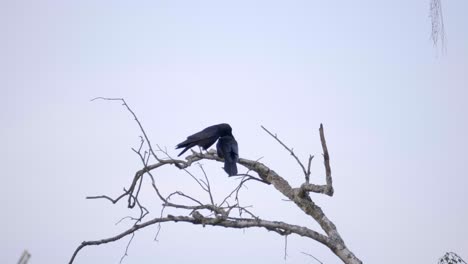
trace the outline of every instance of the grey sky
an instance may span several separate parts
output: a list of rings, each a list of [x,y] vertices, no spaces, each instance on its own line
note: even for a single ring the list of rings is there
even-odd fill
[[[3,189],[0,223],[2,227],[0,263],[15,263],[25,248],[33,254],[30,263],[66,263],[81,241],[108,237],[125,229],[130,222],[114,225],[121,217],[137,212],[126,212],[124,204],[114,206],[104,201],[85,201],[84,196],[103,194],[116,195],[129,184],[133,174],[141,165],[130,149],[139,143],[138,127],[118,103],[88,101],[95,96],[124,97],[137,113],[153,141],[177,153],[173,147],[187,136],[209,125],[230,122],[239,145],[241,158],[260,158],[293,184],[301,184],[301,172],[291,157],[259,128],[261,124],[275,132],[305,160],[308,153],[315,154],[313,180],[324,182],[318,127],[323,122],[329,147],[335,187],[335,197],[313,197],[338,228],[350,249],[366,263],[434,263],[447,251],[455,251],[468,261],[467,150],[468,26],[468,1],[443,1],[448,53],[442,57],[430,42],[429,0],[411,1],[222,1],[2,1],[0,5],[0,90],[3,100],[0,113],[1,160]],[[225,263],[315,263],[299,252],[306,251],[328,264],[340,262],[326,247],[315,242],[292,236],[288,239],[288,260],[283,260],[284,238],[261,230],[231,230],[179,224],[165,224],[158,242],[153,242],[155,227],[136,234],[125,263],[186,263],[190,262]],[[246,204],[253,204],[261,217],[317,227],[272,189],[253,183],[243,193]],[[116,243],[83,249],[75,263],[118,263],[128,239]],[[179,188],[198,195],[185,174],[168,169],[157,174],[166,192]],[[225,176],[220,164],[204,161],[219,197],[237,182]],[[160,206],[150,189],[145,189],[146,204],[157,214]]]

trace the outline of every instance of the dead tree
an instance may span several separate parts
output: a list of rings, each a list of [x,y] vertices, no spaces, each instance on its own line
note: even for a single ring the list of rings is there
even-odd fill
[[[127,249],[136,231],[155,225],[161,227],[161,223],[170,222],[174,223],[183,222],[206,226],[217,226],[240,229],[249,228],[263,228],[277,233],[282,236],[293,234],[309,238],[318,242],[329,248],[333,253],[345,263],[350,264],[362,263],[345,244],[334,223],[325,215],[323,211],[310,197],[310,193],[315,193],[332,196],[334,192],[332,180],[329,156],[322,124],[319,130],[324,162],[326,185],[317,185],[310,182],[312,155],[309,156],[306,167],[300,160],[291,148],[287,146],[275,135],[262,126],[265,131],[287,150],[301,168],[304,176],[304,182],[299,186],[291,186],[286,179],[277,173],[268,166],[256,160],[240,158],[238,163],[247,169],[247,173],[239,175],[239,183],[222,201],[214,201],[209,178],[202,166],[200,166],[204,179],[199,179],[187,169],[203,159],[215,162],[224,162],[213,150],[204,153],[194,152],[183,160],[174,158],[165,150],[158,146],[154,147],[137,116],[122,98],[96,98],[96,99],[120,101],[131,114],[138,125],[142,134],[139,147],[133,150],[141,161],[143,167],[136,172],[129,187],[124,189],[123,193],[115,199],[105,195],[87,197],[87,199],[106,199],[114,204],[125,199],[129,208],[139,208],[140,216],[131,219],[134,223],[132,227],[112,237],[94,241],[84,241],[77,248],[71,258],[69,264],[73,263],[79,251],[88,246],[99,245],[116,241],[127,236],[131,236]],[[305,215],[314,219],[320,226],[323,232],[318,232],[307,227],[290,224],[285,222],[262,219],[257,216],[249,208],[241,205],[238,198],[240,189],[249,182],[255,181],[279,192],[296,205]],[[206,201],[199,200],[190,195],[177,190],[162,190],[152,172],[166,165],[173,165],[175,169],[184,170],[207,195]],[[147,219],[148,211],[139,201],[139,196],[144,176],[151,179],[152,188],[163,205],[160,216],[152,219]],[[164,208],[175,208],[183,212],[181,215],[164,214]],[[175,197],[185,199],[185,203],[173,203]],[[126,256],[126,251],[122,258]]]

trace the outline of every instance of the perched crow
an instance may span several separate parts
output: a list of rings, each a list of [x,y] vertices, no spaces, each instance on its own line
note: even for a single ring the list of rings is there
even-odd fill
[[[238,147],[237,142],[232,135],[227,135],[219,138],[217,145],[216,144],[217,149],[217,153],[219,157],[224,158],[224,169],[226,173],[230,176],[237,175],[238,172],[236,164],[238,160],[239,155],[238,154]]]
[[[189,149],[197,145],[201,147],[206,150],[214,144],[218,138],[225,136],[232,136],[232,129],[229,124],[222,124],[214,125],[206,128],[199,132],[187,137],[187,139],[176,146],[176,149],[183,148],[185,149],[177,156],[181,156],[184,153]]]

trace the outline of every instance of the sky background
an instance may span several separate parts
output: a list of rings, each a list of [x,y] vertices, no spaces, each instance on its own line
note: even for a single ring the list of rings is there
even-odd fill
[[[223,122],[230,123],[239,145],[241,158],[260,159],[296,187],[303,182],[301,171],[289,154],[259,127],[263,125],[279,135],[305,162],[309,153],[314,155],[312,181],[323,184],[324,178],[318,129],[323,122],[330,153],[335,192],[332,198],[311,194],[313,198],[335,224],[350,250],[365,263],[435,263],[446,251],[454,251],[468,261],[468,158],[466,154],[468,147],[468,28],[468,1],[442,1],[447,42],[445,56],[430,41],[429,1],[164,1],[10,1],[0,0],[0,145],[0,164],[2,172],[0,263],[16,263],[25,248],[33,255],[29,263],[67,263],[76,247],[83,241],[111,237],[132,225],[128,221],[115,225],[120,218],[138,213],[127,209],[124,203],[113,205],[103,200],[85,200],[88,195],[119,195],[142,165],[130,148],[138,146],[140,133],[133,119],[118,102],[89,101],[96,96],[124,97],[139,117],[152,141],[177,154],[173,147],[187,136],[207,126]],[[288,237],[288,258],[284,260],[284,238],[262,229],[237,230],[170,223],[163,225],[158,242],[153,241],[157,230],[155,226],[137,233],[123,263],[317,263],[300,252],[308,252],[327,264],[341,262],[329,249],[314,241],[294,236]],[[264,219],[290,222],[319,230],[316,224],[269,186],[251,183],[242,193],[242,202]],[[74,263],[118,263],[125,250],[128,237],[112,244],[83,248]],[[155,174],[164,194],[180,189],[206,201],[206,197],[184,173],[168,167]],[[218,201],[237,183],[235,179],[227,178],[219,163],[203,161]],[[141,198],[156,218],[161,205],[146,181]],[[201,176],[200,170],[195,167],[191,171]]]

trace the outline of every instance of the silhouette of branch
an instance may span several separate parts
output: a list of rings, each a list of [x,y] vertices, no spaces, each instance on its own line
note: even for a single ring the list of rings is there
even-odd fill
[[[131,237],[127,244],[124,255],[123,254],[119,262],[119,263],[123,263],[121,262],[125,259],[124,258],[128,256],[128,250],[131,243],[132,242],[135,235],[134,231],[131,235]]]
[[[310,181],[311,167],[311,163],[314,157],[313,155],[309,155],[307,170],[307,173],[305,177],[306,181],[306,183],[309,183]]]
[[[329,159],[329,155],[324,134],[323,126],[321,123],[320,125],[319,131],[320,135],[321,143],[323,151],[324,163],[326,175],[326,181],[328,189],[328,195],[332,196],[334,191],[333,190],[332,184],[331,169]]]
[[[308,176],[309,178],[310,172],[306,171],[305,167],[304,166],[297,156],[295,154],[293,150],[286,145],[279,139],[277,135],[272,133],[267,129],[263,126],[260,127],[265,131],[271,136],[279,143],[292,155],[299,165],[303,171],[304,174],[307,180]]]
[[[314,259],[321,264],[323,264],[323,262],[322,262],[314,256],[310,254],[305,252],[300,252],[303,254],[313,258]]]
[[[90,100],[93,101],[98,100],[117,101],[121,101],[123,106],[127,107],[126,108],[131,114],[134,118],[134,119],[137,123],[148,145],[150,151],[150,155],[151,153],[155,159],[159,161],[159,159],[158,157],[153,150],[152,146],[148,137],[141,123],[132,109],[131,109],[123,98],[111,98],[101,97],[97,97]]]
[[[159,217],[140,224],[136,225],[117,235],[109,238],[92,241],[85,241],[75,250],[69,263],[73,263],[78,253],[83,247],[104,244],[116,241],[133,233],[141,229],[158,223],[171,222],[185,222],[205,226],[218,226],[238,229],[260,227],[275,232],[281,235],[295,234],[304,237],[308,237],[326,245],[332,243],[329,238],[308,228],[277,221],[270,221],[257,219],[241,218],[237,218],[234,220],[224,219],[217,217],[205,217],[195,210],[194,216],[174,216],[169,214],[165,217]]]
[[[124,99],[118,98],[99,98],[93,99],[98,99],[114,101],[121,101],[137,122],[143,135],[137,148],[131,148],[141,161],[142,168],[135,173],[129,187],[123,189],[123,193],[115,199],[105,195],[95,196],[88,196],[87,199],[106,199],[115,204],[127,196],[127,206],[132,209],[137,205],[141,212],[138,217],[125,217],[120,220],[128,219],[135,221],[133,226],[119,234],[105,239],[82,242],[76,249],[71,257],[70,264],[74,261],[81,249],[87,246],[99,245],[116,241],[129,235],[133,236],[128,243],[122,261],[128,254],[128,249],[136,231],[157,223],[158,229],[155,237],[155,241],[161,229],[161,223],[172,222],[184,222],[204,226],[208,225],[232,228],[263,228],[286,237],[290,234],[294,234],[312,239],[324,245],[333,251],[346,264],[357,264],[362,263],[346,246],[334,224],[325,214],[319,206],[314,203],[309,194],[311,192],[333,196],[332,180],[328,149],[326,143],[322,124],[319,130],[323,153],[326,181],[326,185],[316,185],[310,183],[310,169],[312,160],[314,156],[310,155],[308,159],[307,168],[303,165],[292,149],[288,147],[275,135],[262,126],[265,131],[290,152],[301,168],[305,176],[305,182],[298,187],[292,187],[287,180],[258,160],[252,160],[240,158],[237,163],[247,169],[247,173],[238,175],[239,182],[235,188],[231,191],[218,203],[212,193],[213,187],[203,166],[199,165],[203,178],[199,178],[188,170],[192,165],[204,160],[224,163],[215,150],[209,150],[205,152],[193,152],[183,160],[172,158],[170,154],[159,146],[155,150],[151,145],[149,139],[141,123]],[[250,207],[241,205],[240,200],[240,191],[250,181],[263,183],[267,186],[271,186],[299,208],[308,216],[312,217],[319,225],[325,234],[323,234],[303,226],[299,226],[283,222],[260,219]],[[160,168],[166,165],[174,165],[177,169],[185,171],[207,195],[204,199],[198,199],[191,195],[177,190],[170,191],[165,196],[158,186],[152,171]],[[149,220],[144,219],[150,212],[140,203],[139,197],[145,175],[151,179],[151,185],[162,205],[160,216]],[[167,207],[187,214],[176,216],[164,213]],[[150,157],[155,158],[155,163],[149,165]],[[156,156],[155,152],[163,153],[162,157]],[[233,213],[233,209],[238,210],[238,215]],[[285,240],[285,257],[287,244]],[[176,197],[182,198],[174,202]],[[251,172],[257,174],[254,177]],[[207,213],[206,217],[203,213]]]

